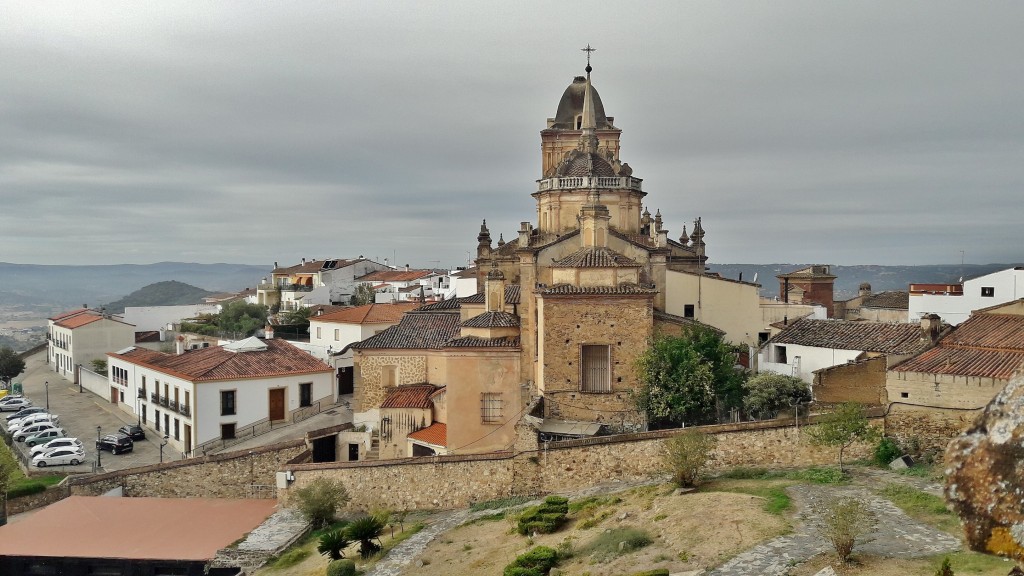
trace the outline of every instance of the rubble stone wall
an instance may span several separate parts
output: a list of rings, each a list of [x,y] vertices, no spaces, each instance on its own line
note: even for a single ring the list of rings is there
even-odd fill
[[[900,404],[892,404],[886,417],[886,434],[893,437],[900,446],[916,457],[932,457],[941,458],[949,442],[963,431],[967,429],[983,410],[965,410],[930,408]]]

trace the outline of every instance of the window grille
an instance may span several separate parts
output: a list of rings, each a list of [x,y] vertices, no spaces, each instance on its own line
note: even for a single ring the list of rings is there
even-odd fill
[[[581,352],[582,360],[582,392],[611,392],[610,365],[610,347],[606,345],[584,345]]]

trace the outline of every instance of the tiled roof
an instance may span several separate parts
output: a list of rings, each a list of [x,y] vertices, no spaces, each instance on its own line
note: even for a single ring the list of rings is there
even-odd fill
[[[355,324],[387,323],[399,321],[406,312],[416,309],[417,303],[410,302],[406,303],[370,304],[345,309],[316,316],[311,316],[310,320],[316,322],[325,322]]]
[[[432,303],[423,305],[415,310],[423,312],[429,311],[450,310],[455,310],[460,309],[460,299],[456,298],[450,298],[446,300],[442,300]]]
[[[65,312],[54,316],[48,319],[54,321],[58,321],[62,319],[81,314],[87,312],[91,312],[91,310],[87,308],[83,308]]]
[[[805,318],[797,321],[771,339],[772,343],[802,345],[811,347],[866,351],[893,354],[905,354],[916,353],[924,348],[927,343],[919,324],[899,323],[858,322],[839,320],[818,320]]]
[[[446,424],[437,422],[427,427],[407,435],[407,438],[415,440],[436,446],[447,447],[447,435]]]
[[[642,267],[639,263],[606,247],[584,247],[572,254],[551,264],[551,267],[579,268],[600,267]]]
[[[592,287],[580,287],[567,284],[560,284],[540,290],[541,295],[642,295],[655,294],[659,291],[655,288],[649,288],[640,286],[633,284],[623,284],[613,287],[602,286]]]
[[[232,352],[221,346],[191,350],[181,354],[167,354],[141,348],[135,348],[123,354],[109,353],[110,357],[120,359],[192,381],[234,380],[327,372],[333,372],[333,368],[287,342],[279,339],[264,340],[266,351]]]
[[[491,311],[480,314],[469,319],[462,323],[463,327],[483,328],[504,327],[520,327],[520,322],[519,317],[507,312]]]
[[[520,285],[515,284],[505,286],[505,304],[519,304],[521,290]],[[486,300],[485,294],[481,292],[479,293],[458,299],[461,302],[471,304],[483,304]]]
[[[397,325],[388,328],[362,341],[352,345],[352,349],[438,349],[443,347],[447,341],[459,334],[460,314],[456,311],[442,311],[432,312],[414,311],[405,315]]]
[[[135,332],[135,343],[152,343],[160,341],[160,331],[142,331],[140,332]]]
[[[864,298],[861,304],[861,308],[876,308],[900,310],[909,310],[909,292],[905,291],[886,291],[878,293],[871,294]]]
[[[457,272],[451,275],[452,277],[457,278],[474,278],[477,276],[478,268],[474,266]]]
[[[489,347],[518,348],[520,345],[520,337],[485,338],[470,336],[466,336],[449,340],[444,347],[466,348],[479,347]]]
[[[950,347],[939,346],[931,349],[892,368],[896,372],[914,372],[932,374],[943,374],[1008,379],[1024,365],[1024,351],[1006,351]]]
[[[655,310],[653,316],[656,321],[660,321],[683,325],[698,326],[714,331],[720,335],[724,336],[725,332],[713,326],[706,324],[694,319],[666,313],[661,311]]]
[[[974,314],[940,341],[940,346],[964,346],[983,347],[1001,350],[1011,349],[1024,351],[1024,316],[1005,314]]]
[[[400,282],[417,280],[435,274],[430,270],[385,270],[379,271],[371,272],[356,279],[356,281],[363,282]]]
[[[55,323],[56,326],[72,329],[98,321],[102,319],[101,315],[90,312],[84,313],[68,317]]]
[[[294,266],[288,267],[275,268],[271,273],[278,274],[291,274],[304,273],[309,274],[318,272],[323,269],[325,263],[335,262],[335,264],[327,269],[340,269],[363,260],[364,259],[326,259],[324,260],[311,260]]]
[[[389,389],[387,394],[380,407],[383,408],[412,408],[429,409],[432,405],[431,398],[437,387],[430,384],[414,384],[400,386]]]

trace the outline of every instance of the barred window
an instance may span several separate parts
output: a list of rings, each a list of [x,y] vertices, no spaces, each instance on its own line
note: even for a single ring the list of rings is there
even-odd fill
[[[502,419],[502,399],[500,393],[481,393],[481,414],[483,422],[500,422]]]
[[[583,392],[611,392],[610,365],[610,345],[584,345],[581,352],[582,360],[581,388]]]

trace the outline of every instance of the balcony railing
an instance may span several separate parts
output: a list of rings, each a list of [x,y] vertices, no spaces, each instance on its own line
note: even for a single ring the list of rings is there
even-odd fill
[[[191,416],[190,406],[183,403],[179,405],[178,410],[179,413],[184,416],[189,417]]]
[[[159,402],[162,406],[167,407],[169,406],[169,398],[166,396],[160,396],[159,401]]]
[[[171,400],[166,404],[168,408],[172,411],[177,412],[178,410],[178,402],[176,401]]]
[[[140,389],[137,393],[137,398],[141,399],[145,399],[146,397],[146,392],[144,389]]]
[[[154,403],[159,403],[159,396],[157,392],[152,392],[150,396],[150,401]]]
[[[542,179],[538,181],[538,191],[565,189],[593,188],[608,189],[627,189],[640,191],[642,187],[642,179],[624,176],[610,177],[600,177],[559,177]]]

